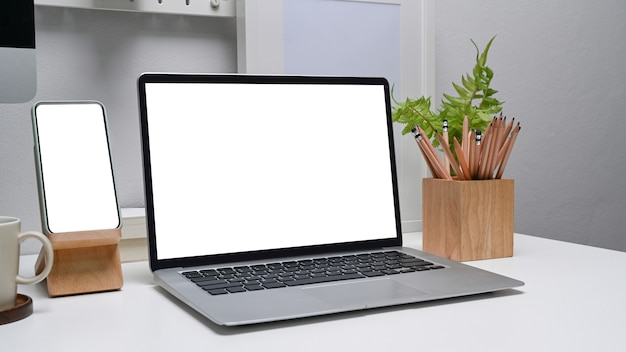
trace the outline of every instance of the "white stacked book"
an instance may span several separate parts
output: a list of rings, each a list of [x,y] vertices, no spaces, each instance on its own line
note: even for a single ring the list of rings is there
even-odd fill
[[[129,262],[147,260],[148,258],[147,240],[145,214],[145,208],[121,208],[122,220],[122,238],[120,242],[120,253],[122,262]]]

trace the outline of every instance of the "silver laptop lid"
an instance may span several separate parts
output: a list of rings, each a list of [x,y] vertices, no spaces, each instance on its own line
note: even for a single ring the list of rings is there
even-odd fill
[[[139,80],[139,95],[150,262],[152,270],[170,267],[189,266],[346,250],[401,245],[400,220],[388,81],[383,78],[264,76],[229,74],[210,75],[176,74],[143,74]]]

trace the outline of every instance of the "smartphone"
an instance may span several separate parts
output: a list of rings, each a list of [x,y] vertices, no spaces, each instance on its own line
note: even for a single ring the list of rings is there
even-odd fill
[[[43,232],[47,234],[112,229],[119,228],[121,223],[110,151],[105,108],[99,101],[59,101],[55,102],[39,102],[32,107],[35,158]]]

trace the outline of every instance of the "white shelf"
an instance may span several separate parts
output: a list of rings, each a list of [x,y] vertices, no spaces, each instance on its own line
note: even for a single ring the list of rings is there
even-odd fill
[[[139,12],[173,14],[218,17],[235,17],[236,0],[35,0],[35,5],[44,6],[79,8]]]

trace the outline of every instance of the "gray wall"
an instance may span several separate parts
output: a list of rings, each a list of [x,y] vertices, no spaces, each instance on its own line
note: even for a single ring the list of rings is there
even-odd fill
[[[140,73],[148,71],[210,72],[236,72],[236,19],[215,18],[56,8],[37,6],[36,11],[38,76],[38,93],[31,102],[24,104],[0,104],[0,214],[22,218],[22,230],[40,230],[40,225],[35,172],[33,160],[33,143],[30,110],[34,102],[42,100],[91,99],[102,101],[106,108],[109,118],[111,146],[120,203],[121,207],[142,207],[143,203],[136,80]],[[24,252],[36,250],[38,243],[26,242]]]
[[[523,128],[505,175],[516,180],[516,231],[530,234],[626,251],[626,201],[626,179],[620,178],[626,168],[626,148],[618,134],[626,128],[623,116],[626,106],[626,69],[623,64],[626,48],[621,37],[625,32],[626,3],[616,0],[553,1],[435,0],[437,102],[443,91],[451,92],[450,83],[471,69],[475,51],[468,39],[473,38],[483,47],[492,35],[498,35],[489,58],[490,65],[496,72],[494,86],[506,102],[505,114],[521,121]],[[121,206],[143,206],[135,81],[139,73],[145,71],[171,71],[236,72],[236,20],[183,16],[159,15],[37,7],[39,92],[30,104],[0,105],[0,214],[23,218],[23,229],[40,229],[32,148],[30,109],[34,101],[52,99],[98,99],[108,108],[113,154]]]
[[[626,147],[622,134],[626,129],[626,41],[622,38],[626,32],[626,2],[618,0],[551,1],[529,0],[502,1],[490,0],[436,0],[436,71],[437,101],[443,92],[452,92],[451,81],[459,81],[460,75],[471,70],[475,53],[469,39],[473,38],[482,49],[493,34],[497,37],[490,51],[488,62],[495,72],[494,87],[505,102],[504,114],[521,122],[522,128],[505,175],[516,180],[516,232],[626,251],[626,177]]]

